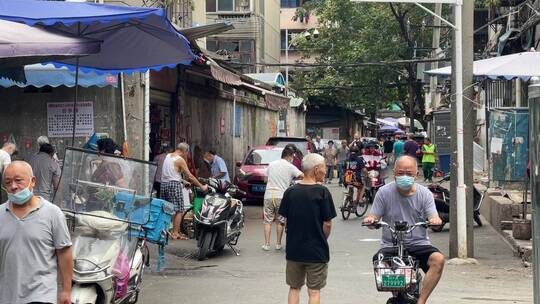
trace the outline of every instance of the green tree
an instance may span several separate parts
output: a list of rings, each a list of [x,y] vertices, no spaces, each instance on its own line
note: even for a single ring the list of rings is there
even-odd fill
[[[419,118],[423,115],[423,101],[421,88],[416,80],[416,65],[412,63],[390,64],[381,64],[381,62],[406,61],[415,58],[415,48],[431,44],[431,31],[423,29],[422,25],[427,13],[413,5],[377,3],[352,3],[348,0],[310,1],[306,7],[317,15],[319,23],[319,37],[308,39],[304,36],[297,37],[294,42],[307,58],[315,57],[316,67],[307,71],[296,73],[292,86],[293,89],[300,90],[309,98],[310,102],[339,104],[357,108],[364,108],[368,112],[385,107],[387,103],[397,100],[406,101],[409,95],[414,98],[417,110],[415,116]],[[404,103],[404,109],[409,110],[408,103]]]

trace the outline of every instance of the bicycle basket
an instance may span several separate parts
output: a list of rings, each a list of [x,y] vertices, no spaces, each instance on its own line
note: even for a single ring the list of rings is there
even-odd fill
[[[410,289],[413,283],[416,283],[416,270],[411,266],[400,266],[396,268],[378,265],[378,260],[374,264],[374,270],[376,285],[378,291],[402,291]]]

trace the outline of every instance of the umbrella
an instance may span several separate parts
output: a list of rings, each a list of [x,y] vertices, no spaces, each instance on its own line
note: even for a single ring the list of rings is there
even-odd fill
[[[399,124],[405,127],[409,127],[409,120],[411,120],[407,117],[401,117],[403,118],[399,118],[398,121]],[[414,126],[416,129],[420,129],[422,130],[424,129],[422,125],[419,121],[415,119],[414,122]]]
[[[34,64],[16,68],[22,73],[22,78],[16,77],[7,77],[10,79],[5,79],[1,78],[4,74],[4,69],[0,70],[0,86],[3,87],[10,87],[14,86],[23,87],[33,86],[38,88],[46,86],[57,87],[63,85],[69,87],[75,86],[75,72],[70,70],[66,67],[57,68],[52,64]],[[118,79],[117,75],[99,74],[92,72],[90,73],[79,73],[78,85],[82,87],[87,87],[96,86],[100,87],[111,86],[117,87],[118,83]]]
[[[485,77],[494,79],[500,77],[502,77],[508,80],[515,78],[521,78],[526,81],[535,76],[540,76],[540,52],[531,51],[529,52],[525,52],[474,61],[473,66],[473,75],[476,77]],[[452,71],[450,66],[442,68],[431,70],[424,72],[430,75],[447,77],[451,75]]]
[[[179,64],[190,64],[196,57],[191,50],[187,39],[178,32],[167,18],[166,11],[160,8],[147,8],[70,2],[59,1],[11,0],[0,0],[0,19],[25,23],[29,25],[37,24],[69,34],[102,41],[100,53],[74,59],[62,60],[54,62],[56,67],[65,66],[75,71],[75,83],[78,84],[79,76],[79,71],[115,74],[125,72],[145,72],[150,69],[159,70],[165,67],[174,67]],[[75,89],[74,110],[78,99],[78,85]],[[74,143],[76,114],[73,116],[73,141]]]
[[[97,40],[77,37],[56,31],[49,30],[38,27],[34,27],[19,23],[4,20],[0,20],[0,67],[11,66],[9,67],[18,66],[46,61],[57,60],[63,59],[67,57],[73,57],[99,53],[101,41]]]
[[[160,8],[147,8],[70,2],[58,1],[14,0],[0,0],[0,19],[25,23],[29,25],[39,24],[68,34],[102,41],[101,49],[99,53],[79,59],[78,63],[82,71],[95,70],[113,74],[123,72],[145,72],[150,69],[158,70],[164,67],[174,67],[178,64],[190,64],[195,57],[191,50],[187,39],[178,32],[167,18],[165,10]],[[56,61],[56,65],[67,65],[74,69],[77,64],[77,59]]]
[[[397,120],[399,119],[388,117],[386,118],[377,118],[376,121],[381,124],[386,125],[393,126],[397,126]]]
[[[381,132],[396,132],[394,131],[398,130],[400,129],[394,126],[386,125],[384,126],[383,126],[378,130]]]
[[[100,41],[90,39],[74,37],[57,31],[48,30],[38,27],[34,27],[19,23],[4,20],[0,20],[0,77],[22,83],[26,82],[25,74],[22,67],[27,64],[73,57],[94,54],[100,51]]]

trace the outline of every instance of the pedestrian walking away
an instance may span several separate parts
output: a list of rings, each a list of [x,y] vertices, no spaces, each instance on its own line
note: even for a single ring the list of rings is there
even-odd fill
[[[398,135],[396,135],[396,139],[394,143],[393,150],[394,157],[394,161],[396,160],[403,155],[404,143],[403,139]]]
[[[33,192],[36,181],[31,167],[27,162],[19,161],[14,161],[5,168],[3,184],[8,194],[8,201],[0,206],[0,222],[3,226],[0,230],[0,304],[27,303],[37,302],[42,303],[48,303],[71,304],[71,291],[73,262],[71,246],[71,239],[65,217],[60,208],[54,205],[42,197],[35,196]]]
[[[389,165],[391,165],[393,161],[392,159],[393,153],[394,142],[390,136],[388,136],[384,142],[383,144],[384,150],[384,154],[386,158],[388,166]]]
[[[323,155],[326,161],[327,169],[327,174],[325,182],[330,184],[331,183],[334,176],[334,169],[336,165],[337,161],[337,151],[332,140],[328,141],[328,145],[324,150]]]
[[[428,182],[433,182],[433,177],[437,156],[436,145],[432,143],[430,139],[426,138],[422,147],[422,165],[424,180]]]
[[[190,182],[194,185],[200,188],[203,192],[207,192],[207,186],[200,183],[190,172],[185,159],[187,158],[189,151],[189,145],[186,143],[180,143],[174,152],[167,154],[163,163],[161,178],[161,198],[171,203],[175,206],[175,214],[173,217],[173,228],[170,236],[174,239],[187,239],[187,237],[181,234],[179,229],[182,212],[184,211],[183,182],[182,174]]]
[[[230,179],[227,167],[225,161],[221,157],[217,155],[216,151],[212,149],[210,149],[205,153],[204,158],[207,162],[211,164],[211,168],[212,178],[214,178],[230,182]]]
[[[282,152],[281,159],[271,162],[266,170],[267,170],[267,185],[264,197],[264,205],[263,209],[264,219],[264,235],[265,241],[261,249],[268,251],[270,248],[271,225],[277,218],[276,229],[276,243],[275,250],[282,250],[282,239],[285,222],[284,218],[278,214],[283,194],[295,179],[303,177],[303,173],[292,164],[294,157],[294,150],[286,147]]]
[[[39,136],[36,141],[37,142],[38,150],[34,155],[39,153],[39,147],[40,149],[43,144],[50,144],[50,142],[47,136],[43,135],[41,136]],[[55,154],[54,152],[53,159],[57,162],[59,162],[59,159],[55,148]],[[54,149],[54,146],[53,147]]]
[[[413,138],[413,134],[408,134],[407,136],[407,140],[404,145],[404,154],[413,157],[417,157],[417,152],[419,148],[419,146],[415,140]]]
[[[293,144],[288,144],[283,148],[286,149],[290,149],[294,152],[292,164],[299,170],[301,170],[301,163],[303,156],[302,152]]]
[[[39,152],[31,157],[29,162],[33,170],[34,175],[36,179],[36,184],[33,191],[35,196],[40,196],[49,201],[52,201],[54,191],[57,190],[61,173],[59,164],[53,159],[55,151],[52,145],[48,144],[41,144]]]
[[[443,221],[439,218],[432,193],[424,186],[414,182],[418,174],[416,157],[402,156],[395,163],[394,173],[395,181],[380,188],[375,197],[370,215],[364,219],[363,223],[369,225],[381,220],[387,223],[395,223],[399,221],[404,221],[411,225],[415,223],[420,219],[427,219],[430,225],[439,226]],[[445,261],[443,255],[437,248],[433,247],[428,237],[426,228],[420,226],[408,236],[405,242],[405,247],[410,255],[417,259],[421,268],[426,273],[417,303],[424,304],[438,283],[442,275]],[[390,231],[384,230],[382,235],[381,250],[374,257],[374,262],[380,253],[384,256],[396,255]]]
[[[332,226],[331,220],[336,216],[336,212],[332,197],[328,189],[319,183],[324,181],[327,169],[325,159],[317,154],[309,154],[303,158],[302,164],[304,180],[285,191],[279,211],[279,214],[285,217],[287,226],[286,245],[286,282],[289,287],[288,304],[298,304],[300,299],[300,292],[303,285],[307,285],[310,304],[320,304],[320,290],[325,287],[328,269],[328,263],[330,259],[328,240]]]
[[[157,155],[154,159],[154,162],[157,163],[156,173],[153,188],[156,192],[158,198],[160,198],[161,180],[162,170],[164,161],[168,153],[174,152],[171,149],[168,144],[164,143],[161,147],[161,153]]]
[[[347,161],[349,156],[350,150],[348,146],[348,144],[346,140],[342,140],[341,143],[341,147],[340,145],[337,149],[337,164],[339,183],[340,186],[343,186],[344,182],[343,178]]]

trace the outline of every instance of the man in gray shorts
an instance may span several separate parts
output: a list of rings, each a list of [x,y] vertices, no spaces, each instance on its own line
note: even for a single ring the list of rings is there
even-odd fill
[[[443,224],[437,213],[432,193],[424,186],[414,182],[418,174],[416,157],[402,156],[395,163],[394,171],[395,181],[380,188],[375,197],[373,206],[370,215],[363,220],[364,224],[371,224],[381,220],[392,225],[398,221],[405,221],[409,224],[427,220],[432,225],[436,226]],[[408,253],[419,261],[420,266],[426,274],[417,304],[425,304],[441,277],[445,261],[444,257],[437,248],[433,247],[427,235],[426,228],[418,227],[406,238],[405,245]],[[386,228],[383,232],[380,253],[386,256],[396,254],[393,245],[391,233]]]
[[[310,153],[302,159],[302,169],[305,175],[303,180],[285,191],[279,211],[279,214],[286,218],[287,223],[286,272],[286,282],[289,287],[288,304],[298,304],[300,299],[300,291],[303,285],[307,285],[310,304],[320,304],[320,290],[326,286],[327,273],[330,257],[328,239],[331,233],[332,219],[336,217],[336,212],[331,193],[321,183],[325,180],[327,168],[324,157],[318,154]]]
[[[28,162],[16,161],[8,165],[4,172],[3,184],[8,194],[8,201],[0,206],[0,222],[2,226],[0,233],[0,304],[25,303],[31,303],[35,302],[67,304],[71,304],[71,286],[73,263],[71,247],[72,243],[64,215],[60,209],[43,198],[32,194],[35,184],[35,178]],[[60,292],[56,289],[58,285],[62,286]]]
[[[303,173],[292,164],[294,157],[294,150],[285,147],[282,152],[281,159],[270,163],[267,169],[267,185],[264,197],[264,207],[263,211],[264,219],[264,232],[265,242],[262,247],[263,250],[268,251],[270,247],[271,224],[276,216],[278,221],[276,228],[277,233],[276,246],[276,250],[282,250],[282,244],[281,244],[285,221],[283,217],[277,214],[281,203],[281,200],[285,191],[294,179],[302,177]]]

